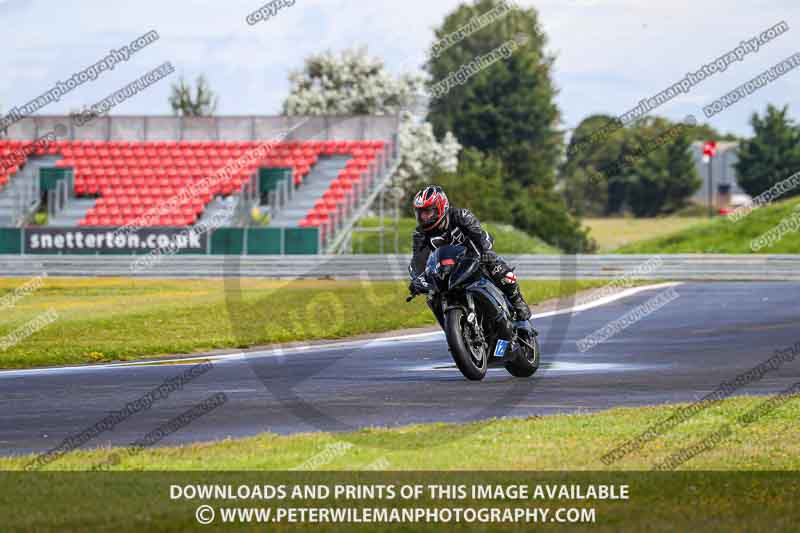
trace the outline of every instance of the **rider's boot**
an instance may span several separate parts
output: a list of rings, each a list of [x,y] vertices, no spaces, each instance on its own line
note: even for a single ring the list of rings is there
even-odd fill
[[[512,305],[514,313],[514,321],[528,321],[531,317],[531,312],[521,293],[516,275],[506,262],[497,257],[494,264],[489,264],[489,271],[494,281],[498,285],[509,300]]]
[[[528,304],[526,303],[517,283],[506,285],[502,288],[504,288],[513,308],[515,317],[514,316],[515,321],[526,321],[530,319],[532,315]]]

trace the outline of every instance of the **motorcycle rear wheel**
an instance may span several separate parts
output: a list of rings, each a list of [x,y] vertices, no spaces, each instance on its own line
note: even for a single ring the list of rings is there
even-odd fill
[[[504,365],[507,371],[514,377],[526,378],[531,376],[538,370],[540,363],[540,348],[537,336],[533,336],[522,340],[531,345],[533,349],[523,344],[520,347],[518,356],[513,360],[506,362]]]
[[[486,375],[488,360],[488,348],[484,342],[480,348],[470,343],[471,336],[464,311],[460,309],[450,309],[445,316],[445,333],[454,361],[461,372],[467,379],[475,381],[482,380]]]

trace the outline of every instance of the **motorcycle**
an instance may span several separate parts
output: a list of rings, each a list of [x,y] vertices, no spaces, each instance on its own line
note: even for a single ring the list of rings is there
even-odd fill
[[[438,248],[429,255],[424,273],[418,278],[412,280],[412,294],[407,299],[408,303],[421,294],[427,294],[427,303],[445,333],[452,357],[461,373],[469,380],[481,380],[485,377],[488,367],[502,364],[510,374],[516,377],[530,377],[537,371],[540,363],[540,350],[536,332],[528,321],[514,321],[511,305],[504,293],[494,284],[482,267],[479,258],[469,254],[464,246],[447,245]]]

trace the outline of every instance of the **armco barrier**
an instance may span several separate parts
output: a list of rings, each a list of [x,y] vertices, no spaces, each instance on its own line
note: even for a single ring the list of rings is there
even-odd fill
[[[16,277],[30,276],[44,272],[52,276],[128,276],[182,278],[224,277],[234,274],[239,276],[284,279],[309,278],[356,279],[406,279],[409,256],[343,255],[338,256],[316,255],[256,255],[242,256],[188,255],[166,256],[151,268],[134,273],[131,268],[132,256],[0,255],[0,275]],[[661,255],[661,266],[638,278],[657,280],[783,280],[800,281],[800,255]],[[641,255],[596,255],[564,256],[522,255],[506,257],[511,263],[517,265],[516,273],[523,279],[612,279],[634,271],[653,256]]]

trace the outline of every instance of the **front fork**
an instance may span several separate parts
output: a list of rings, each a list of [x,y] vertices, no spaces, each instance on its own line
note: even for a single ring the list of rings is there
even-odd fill
[[[481,327],[478,323],[477,316],[475,312],[475,306],[471,295],[466,293],[466,305],[463,303],[451,303],[444,295],[438,294],[428,298],[426,302],[429,307],[437,319],[443,330],[445,328],[444,317],[449,309],[455,308],[459,308],[463,310],[469,323],[475,327]]]
[[[442,330],[445,330],[444,318],[444,314],[442,304],[443,298],[439,295],[433,295],[435,296],[430,296],[426,299],[426,303],[436,318]]]

